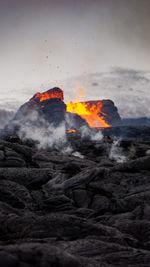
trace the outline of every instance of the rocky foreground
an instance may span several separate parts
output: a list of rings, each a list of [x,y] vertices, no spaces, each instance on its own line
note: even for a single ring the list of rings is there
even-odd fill
[[[140,129],[140,140],[133,135],[137,132],[136,128],[129,130],[130,134],[119,142],[119,148],[115,147],[112,136],[114,132],[118,133],[119,129],[107,130],[104,138],[100,141],[93,141],[86,138],[82,139],[75,133],[68,134],[68,141],[74,152],[66,153],[54,149],[40,150],[30,141],[22,141],[18,138],[13,136],[1,137],[0,142],[0,267],[23,267],[40,266],[44,267],[57,266],[71,267],[82,266],[93,267],[102,266],[149,266],[150,262],[150,130],[148,126],[145,130]],[[123,155],[121,158],[119,153]]]

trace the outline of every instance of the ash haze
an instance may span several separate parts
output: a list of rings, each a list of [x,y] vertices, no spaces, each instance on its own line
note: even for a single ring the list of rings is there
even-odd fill
[[[0,33],[1,37],[0,54],[0,109],[16,110],[19,106],[30,98],[38,91],[42,92],[54,86],[61,86],[65,94],[65,102],[73,100],[75,89],[77,86],[85,89],[85,93],[84,100],[91,99],[103,99],[108,98],[114,100],[122,117],[131,117],[150,116],[150,110],[149,106],[150,96],[150,55],[149,51],[150,35],[150,0],[54,0],[0,0]]]

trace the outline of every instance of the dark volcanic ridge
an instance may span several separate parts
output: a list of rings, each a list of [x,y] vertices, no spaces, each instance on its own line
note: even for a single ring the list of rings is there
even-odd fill
[[[21,106],[13,117],[5,127],[5,130],[13,132],[20,131],[22,136],[23,133],[29,137],[29,132],[38,131],[50,131],[50,128],[54,129],[58,127],[63,124],[66,131],[69,129],[79,130],[84,127],[90,128],[92,124],[90,120],[93,120],[93,125],[92,127],[98,128],[102,128],[108,126],[116,127],[117,126],[150,126],[150,119],[146,118],[128,119],[125,118],[121,119],[117,108],[111,100],[99,100],[91,101],[79,102],[89,114],[94,115],[89,120],[87,114],[84,115],[83,112],[76,113],[80,109],[76,108],[73,112],[67,112],[70,111],[69,105],[64,103],[64,93],[59,87],[55,87],[45,92],[41,93],[37,93],[27,102]],[[5,124],[4,120],[8,121],[7,120],[11,114],[9,113],[6,118],[5,113],[3,110],[2,115],[3,119],[1,119],[1,128]],[[75,107],[77,103],[73,103]],[[102,122],[100,121],[102,118]],[[94,123],[95,119],[96,123]]]
[[[37,93],[27,102],[21,106],[13,118],[6,127],[6,129],[16,129],[26,125],[34,125],[40,127],[44,122],[46,127],[46,125],[51,125],[54,127],[58,127],[61,123],[65,124],[66,129],[80,129],[80,127],[85,126],[89,127],[88,122],[81,116],[75,112],[67,112],[67,106],[64,102],[64,92],[59,88],[55,87],[43,93]],[[98,100],[94,101],[79,102],[85,105],[87,110],[92,112],[93,108],[99,120],[102,118],[104,122],[110,125],[118,125],[121,123],[121,119],[118,113],[117,109],[114,104],[112,100]]]

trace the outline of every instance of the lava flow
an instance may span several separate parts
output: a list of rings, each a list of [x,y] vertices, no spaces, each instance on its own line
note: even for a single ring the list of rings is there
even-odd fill
[[[74,129],[69,129],[68,128],[67,133],[72,133],[77,131]]]
[[[99,103],[95,103],[94,101],[89,102],[91,103],[87,102],[81,102],[75,103],[71,102],[67,103],[67,112],[75,113],[79,115],[84,119],[85,119],[91,128],[100,127],[110,127],[110,125],[106,123],[106,122],[103,117],[107,115],[105,114],[101,111],[102,103],[98,102]]]

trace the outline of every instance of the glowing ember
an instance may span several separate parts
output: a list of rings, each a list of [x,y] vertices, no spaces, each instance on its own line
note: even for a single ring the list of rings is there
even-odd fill
[[[69,129],[68,128],[67,133],[72,133],[77,131],[74,129]]]
[[[71,102],[67,103],[67,112],[75,113],[79,115],[88,122],[88,123],[91,128],[98,127],[110,127],[110,125],[106,123],[105,119],[106,114],[103,113],[101,109],[102,107],[102,103],[100,102],[96,102],[92,101],[90,102],[81,102],[75,103]]]
[[[64,98],[63,91],[60,89],[56,87],[51,89],[46,92],[41,93],[37,93],[34,97],[34,99],[40,101],[38,102],[42,102],[42,101],[54,98],[60,98],[63,102]]]
[[[75,84],[75,88],[72,88],[73,91],[75,91],[75,101],[73,102],[79,102],[80,101],[81,103],[81,100],[85,94],[85,89],[81,86],[80,82],[79,82]]]

